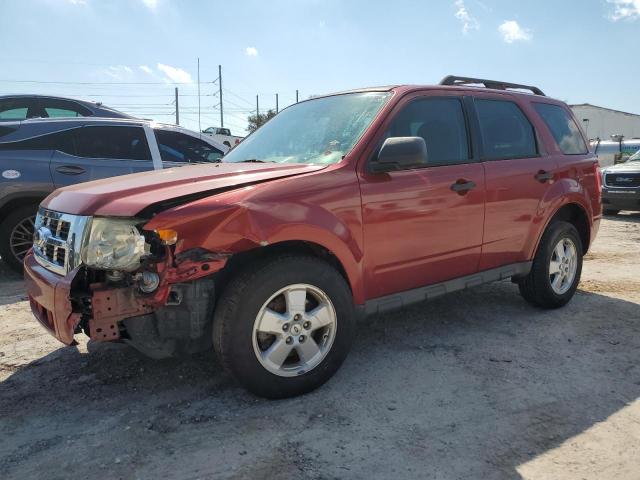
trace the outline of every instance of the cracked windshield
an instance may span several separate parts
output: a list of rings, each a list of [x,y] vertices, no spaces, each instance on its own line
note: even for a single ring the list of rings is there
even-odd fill
[[[281,112],[224,157],[223,162],[266,162],[320,164],[331,164],[340,161],[352,148],[389,98],[390,94],[385,92],[368,92],[337,95],[315,99],[299,103]]]

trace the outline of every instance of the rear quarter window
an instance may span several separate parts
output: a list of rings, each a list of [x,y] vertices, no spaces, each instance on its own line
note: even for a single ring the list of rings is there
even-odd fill
[[[29,138],[23,140],[0,143],[0,150],[57,150],[72,155],[76,153],[74,140],[73,138],[75,129],[71,129]]]
[[[579,129],[571,115],[561,106],[541,103],[534,103],[534,108],[540,116],[551,132],[558,146],[563,153],[569,155],[587,154],[588,150],[586,144],[581,134]]]
[[[498,100],[476,99],[475,104],[479,122],[483,149],[483,160],[495,160],[525,158],[534,157],[538,155],[535,133],[532,125],[517,104],[510,101]]]

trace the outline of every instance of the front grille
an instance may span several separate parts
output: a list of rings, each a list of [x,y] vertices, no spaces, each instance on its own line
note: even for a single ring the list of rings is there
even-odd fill
[[[621,172],[619,173],[606,173],[604,180],[606,186],[622,188],[636,188],[640,187],[640,173],[627,173]]]
[[[63,275],[67,273],[79,264],[79,249],[88,217],[65,214],[41,208],[36,218],[33,251],[38,262],[50,270]]]

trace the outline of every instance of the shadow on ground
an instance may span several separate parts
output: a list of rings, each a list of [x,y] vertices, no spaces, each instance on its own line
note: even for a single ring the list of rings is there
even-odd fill
[[[90,344],[89,353],[63,347],[19,369],[0,385],[0,473],[3,478],[29,478],[49,471],[49,478],[121,477],[126,478],[364,478],[519,478],[515,468],[600,422],[640,396],[640,329],[637,304],[601,295],[580,292],[569,306],[553,312],[533,309],[523,302],[512,284],[501,283],[454,295],[390,315],[363,320],[354,350],[336,377],[321,389],[300,398],[269,402],[244,393],[217,365],[210,355],[160,361],[149,360],[122,344]]]

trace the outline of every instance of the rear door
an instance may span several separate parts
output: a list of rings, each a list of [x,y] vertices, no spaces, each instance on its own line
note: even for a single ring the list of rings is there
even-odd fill
[[[8,199],[29,196],[45,198],[54,189],[49,169],[50,160],[55,149],[54,145],[61,134],[59,133],[40,135],[36,136],[36,132],[28,126],[19,127],[18,124],[0,124],[0,193],[2,197],[1,202]]]
[[[154,169],[148,144],[144,130],[141,126],[119,125],[88,125],[75,130],[69,144],[55,151],[50,163],[51,173],[56,188],[69,185],[99,179]]]
[[[391,114],[379,143],[390,137],[417,136],[423,137],[427,145],[428,167],[383,173],[365,173],[360,179],[364,227],[367,298],[375,298],[475,273],[478,268],[481,252],[484,209],[484,170],[472,151],[467,118],[461,97],[450,93],[431,91],[408,98],[400,103]],[[469,188],[460,189],[456,187],[464,184]]]
[[[512,96],[487,93],[474,94],[474,104],[477,117],[481,155],[486,177],[486,201],[483,248],[479,270],[485,270],[528,260],[533,224],[539,216],[539,209],[544,208],[544,201],[550,188],[552,188],[557,174],[557,159],[545,152],[540,137],[526,114],[533,115],[529,105],[519,102]]]

